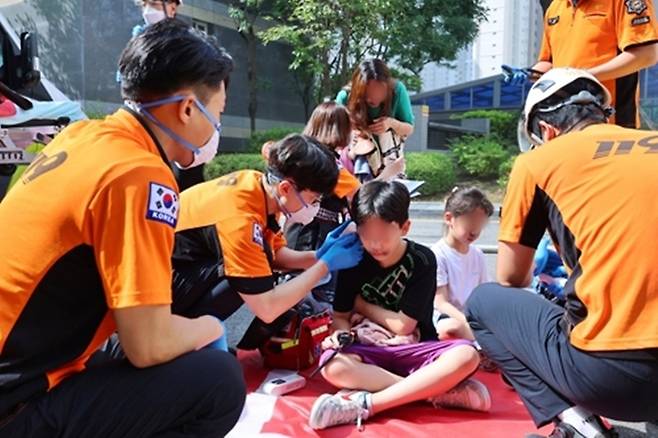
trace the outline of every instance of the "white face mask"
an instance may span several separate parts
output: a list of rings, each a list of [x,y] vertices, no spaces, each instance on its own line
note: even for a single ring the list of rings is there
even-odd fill
[[[293,189],[302,206],[300,209],[292,213],[284,206],[276,192],[274,194],[275,198],[286,218],[288,223],[299,223],[305,226],[312,222],[319,211],[320,207],[320,203],[309,204],[305,202],[298,191],[294,187]]]
[[[295,212],[288,215],[288,221],[291,223],[299,223],[305,226],[312,222],[320,208],[319,202],[315,204],[307,204]]]
[[[142,15],[144,20],[147,25],[151,25],[161,21],[166,18],[165,12],[157,9],[149,5],[144,8]]]
[[[186,166],[176,163],[177,167],[183,169],[187,169],[204,164],[212,160],[215,156],[217,152],[220,138],[221,125],[219,121],[215,119],[200,101],[195,98],[195,103],[204,116],[214,127],[214,131],[210,139],[202,147],[197,147],[177,134],[152,115],[147,109],[150,108],[183,100],[186,96],[176,95],[143,104],[132,102],[126,102],[127,105],[137,112],[143,115],[157,126],[166,134],[182,146],[194,153],[193,162]]]
[[[208,142],[198,149],[198,153],[194,153],[194,158],[191,164],[184,166],[176,162],[177,167],[181,169],[188,169],[199,166],[205,164],[209,162],[216,156],[220,139],[220,135],[219,131],[215,130]]]

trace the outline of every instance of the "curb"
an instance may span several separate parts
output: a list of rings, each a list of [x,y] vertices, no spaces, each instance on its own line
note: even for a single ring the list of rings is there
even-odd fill
[[[443,215],[444,211],[444,207],[443,203],[438,202],[418,201],[412,201],[409,210],[409,214],[415,217],[432,218],[439,218]]]
[[[444,202],[418,201],[412,201],[409,208],[409,212],[410,216],[421,218],[432,218],[441,219],[444,213]],[[492,218],[499,216],[501,205],[499,204],[494,204],[494,211]]]

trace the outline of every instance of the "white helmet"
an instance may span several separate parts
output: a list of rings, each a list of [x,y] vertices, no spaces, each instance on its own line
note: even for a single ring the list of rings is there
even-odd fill
[[[537,105],[549,98],[562,89],[578,79],[586,79],[599,86],[603,92],[604,98],[603,102],[587,90],[583,90],[574,95],[568,96],[560,103],[547,108],[540,108],[539,112],[551,112],[570,104],[596,104],[608,117],[615,111],[610,107],[611,96],[608,90],[591,74],[584,70],[569,68],[553,68],[539,78],[531,88],[527,96],[522,115],[518,128],[519,146],[523,153],[533,147],[529,144],[537,145],[542,143],[542,139],[531,131],[529,115],[535,110]]]

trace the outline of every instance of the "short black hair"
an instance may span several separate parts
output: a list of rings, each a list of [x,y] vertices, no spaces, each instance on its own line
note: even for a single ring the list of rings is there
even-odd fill
[[[451,213],[455,218],[472,212],[479,208],[481,208],[488,217],[493,216],[494,208],[491,202],[482,191],[475,187],[455,187],[446,200],[445,211]]]
[[[272,176],[279,179],[287,179],[293,182],[298,190],[307,190],[325,195],[332,193],[337,183],[339,171],[335,156],[329,149],[310,136],[295,134],[290,134],[278,142],[270,149],[267,172]]]
[[[351,210],[352,218],[357,226],[361,225],[370,218],[375,217],[389,223],[398,223],[401,227],[408,221],[409,215],[410,195],[408,190],[402,183],[394,181],[389,182],[381,181],[372,181],[361,186],[352,199]]]
[[[551,107],[559,104],[571,96],[576,95],[580,92],[585,90],[589,92],[599,100],[602,104],[605,99],[605,93],[601,86],[586,78],[581,78],[574,81],[557,92],[545,100],[539,103],[529,115],[529,125],[530,131],[541,138],[541,130],[538,122],[542,121],[562,131],[569,131],[582,122],[599,123],[606,123],[607,119],[607,115],[601,107],[602,106],[592,103],[584,104],[574,104],[566,105],[554,111],[548,112],[543,112],[535,111],[538,109]]]
[[[124,99],[145,102],[170,95],[183,88],[192,88],[202,102],[206,103],[210,93],[219,90],[223,81],[228,87],[228,79],[234,65],[231,57],[217,42],[214,38],[177,19],[165,19],[146,28],[144,32],[130,40],[120,57],[119,64],[122,95]]]

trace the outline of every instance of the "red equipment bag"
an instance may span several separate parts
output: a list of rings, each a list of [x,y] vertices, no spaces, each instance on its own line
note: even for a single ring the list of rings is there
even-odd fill
[[[321,345],[322,341],[328,336],[331,323],[331,315],[327,311],[314,315],[303,317],[298,314],[293,317],[289,323],[278,336],[273,336],[259,348],[266,367],[270,368],[289,369],[299,371],[316,365],[322,352]]]

